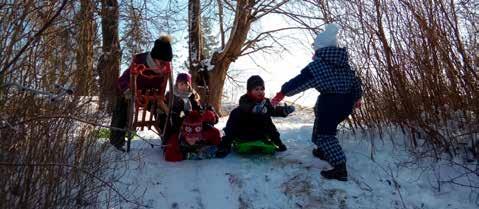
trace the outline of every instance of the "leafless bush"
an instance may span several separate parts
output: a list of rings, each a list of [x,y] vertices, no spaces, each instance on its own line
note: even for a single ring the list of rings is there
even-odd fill
[[[365,92],[364,105],[357,115],[357,124],[364,128],[382,129],[391,125],[401,127],[410,137],[411,147],[420,147],[419,138],[432,145],[432,150],[438,158],[441,153],[457,154],[454,148],[460,143],[467,143],[477,158],[479,138],[479,94],[477,25],[477,10],[479,5],[473,1],[429,1],[411,0],[381,1],[377,0],[368,2],[356,0],[331,3],[320,1],[309,1],[328,14],[329,20],[340,24],[344,29],[344,36],[355,66],[363,79]]]
[[[113,171],[118,170],[113,162],[117,159],[108,157],[108,143],[102,143],[96,134],[97,124],[105,124],[106,114],[98,111],[96,97],[92,96],[97,84],[94,80],[92,47],[97,43],[92,25],[76,24],[79,19],[74,17],[78,8],[85,9],[83,3],[67,1],[20,1],[13,3],[2,1],[0,7],[0,85],[0,208],[98,208],[107,205],[115,206],[123,202],[129,202],[140,207],[136,197],[125,196],[114,184],[119,176]],[[85,41],[73,34],[89,33]],[[92,7],[81,12],[92,12]],[[79,44],[88,46],[80,48]]]

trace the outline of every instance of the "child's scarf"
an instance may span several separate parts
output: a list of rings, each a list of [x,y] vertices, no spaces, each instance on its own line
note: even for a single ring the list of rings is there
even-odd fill
[[[182,99],[184,101],[184,105],[183,110],[186,112],[190,112],[192,110],[192,106],[190,100],[189,102],[189,98],[192,94],[192,91],[188,91],[184,92],[179,91],[177,87],[175,86],[173,90],[173,94],[178,97]]]

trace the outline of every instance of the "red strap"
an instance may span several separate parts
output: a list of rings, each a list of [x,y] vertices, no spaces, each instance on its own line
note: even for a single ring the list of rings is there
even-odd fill
[[[179,145],[178,134],[174,134],[169,138],[165,152],[165,160],[168,161],[174,162],[183,160],[183,155],[181,152]]]

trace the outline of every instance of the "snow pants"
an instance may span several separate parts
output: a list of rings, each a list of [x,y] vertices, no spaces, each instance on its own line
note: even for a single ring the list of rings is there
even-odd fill
[[[123,96],[117,96],[116,100],[116,104],[113,110],[111,122],[111,127],[121,128],[122,129],[126,129],[128,124],[128,100]],[[125,143],[125,139],[126,131],[116,130],[110,129],[110,143],[117,147],[122,147]],[[154,118],[159,118],[159,122],[158,126],[162,128],[166,119],[166,115],[164,114],[162,115],[155,115]],[[164,136],[170,136],[167,131]],[[151,108],[151,105],[148,105],[148,108]]]
[[[121,129],[126,128],[128,120],[128,104],[126,99],[122,96],[117,96],[116,100],[116,104],[113,110],[112,118],[111,121],[111,125],[112,127],[121,128]],[[110,133],[110,143],[113,145],[118,147],[122,147],[125,143],[125,136],[126,132],[125,131],[115,130],[111,129]]]
[[[315,107],[315,119],[312,136],[312,142],[317,145],[320,150],[324,153],[325,157],[329,164],[335,167],[346,162],[346,157],[336,137],[338,125],[348,117],[352,113],[354,102],[351,94],[320,94],[318,97]]]

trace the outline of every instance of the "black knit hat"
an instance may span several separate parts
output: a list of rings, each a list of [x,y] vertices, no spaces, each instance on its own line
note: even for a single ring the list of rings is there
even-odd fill
[[[155,59],[166,61],[171,61],[173,56],[171,44],[171,38],[168,36],[161,36],[160,38],[155,41],[154,46],[151,51],[150,53],[152,58]]]
[[[264,82],[262,78],[258,75],[254,75],[250,77],[247,81],[247,91],[250,91],[259,86],[265,87],[264,86]]]

